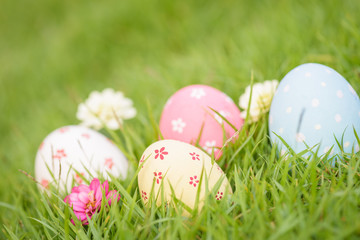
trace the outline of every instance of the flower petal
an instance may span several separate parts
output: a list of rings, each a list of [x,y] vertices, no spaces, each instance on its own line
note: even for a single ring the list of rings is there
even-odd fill
[[[69,195],[68,195],[64,198],[64,202],[68,204],[70,203]]]
[[[82,221],[87,220],[86,214],[83,212],[74,211],[74,213],[79,220]]]
[[[77,203],[72,203],[70,206],[72,207],[74,211],[81,212],[85,212],[86,206],[87,205],[80,202],[75,202]]]
[[[87,204],[89,201],[89,195],[85,192],[80,192],[78,195],[78,197],[79,201],[80,201],[85,204]]]
[[[94,194],[96,202],[97,201],[101,201],[102,199],[102,189],[101,191],[102,187],[103,186],[100,186],[96,189],[98,190],[95,190]]]
[[[89,186],[87,186],[83,184],[81,184],[81,185],[73,187],[71,192],[74,193],[86,192],[86,193],[90,192],[90,190]]]
[[[78,193],[70,193],[72,194],[68,195],[68,200],[70,203],[79,202],[80,200],[78,198]]]
[[[106,197],[108,201],[108,203],[110,206],[113,201],[117,201],[117,202],[119,201],[121,197],[119,193],[115,190],[113,190],[109,192],[106,196]]]
[[[105,193],[106,196],[108,194],[109,186],[107,179],[103,184],[102,186],[103,186]]]
[[[91,181],[91,182],[89,186],[90,190],[94,191],[95,192],[98,188],[100,186],[100,182],[99,179],[95,178]]]

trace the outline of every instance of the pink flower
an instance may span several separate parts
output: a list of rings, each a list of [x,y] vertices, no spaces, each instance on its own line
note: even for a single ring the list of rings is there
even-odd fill
[[[196,174],[194,177],[190,177],[190,179],[189,184],[194,186],[195,188],[199,182],[199,179],[198,181]]]
[[[163,160],[164,160],[164,155],[166,155],[169,153],[165,151],[165,147],[163,147],[159,150],[156,149],[155,152],[156,156],[155,154],[155,159],[157,159],[160,155],[160,159]]]
[[[73,187],[70,195],[66,196],[64,200],[73,210],[78,219],[85,225],[89,224],[88,223],[87,216],[90,218],[97,212],[100,210],[103,196],[102,191],[104,191],[105,195],[109,205],[111,205],[111,201],[120,201],[120,196],[116,190],[108,191],[109,189],[108,181],[106,181],[101,185],[100,181],[96,178],[94,178],[89,186],[82,184],[78,186]],[[73,220],[70,221],[74,224]]]

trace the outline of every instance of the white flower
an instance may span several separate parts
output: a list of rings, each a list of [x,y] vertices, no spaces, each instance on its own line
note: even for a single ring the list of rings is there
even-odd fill
[[[78,106],[78,110],[76,115],[79,120],[83,122],[80,124],[88,127],[92,127],[96,129],[101,129],[104,124],[110,129],[114,130],[119,129],[124,119],[128,119],[132,118],[136,116],[136,110],[133,106],[132,100],[124,97],[123,93],[119,91],[116,92],[112,89],[108,88],[101,92],[95,91],[91,92],[88,99],[83,103]]]
[[[173,128],[171,129],[175,132],[181,133],[183,132],[183,128],[187,125],[186,124],[181,118],[176,119],[178,120],[172,120],[171,123]]]
[[[217,112],[222,116],[220,116],[216,113],[214,113],[214,117],[216,121],[220,124],[224,123],[223,122],[223,118],[221,117],[224,117],[226,119],[230,114],[227,112],[220,110],[222,111]]]
[[[210,154],[211,154],[214,147],[216,147],[216,141],[214,140],[212,141],[206,141],[204,147],[203,145],[203,149],[209,153]]]
[[[206,96],[206,95],[205,91],[201,88],[196,88],[192,89],[192,91],[190,97],[194,98],[199,99],[204,96]]]
[[[249,112],[250,116],[250,121],[254,122],[258,120],[261,115],[269,111],[270,105],[275,92],[278,85],[279,84],[277,80],[268,80],[262,83],[257,83],[252,86],[252,93]],[[245,89],[245,93],[240,97],[239,101],[239,105],[242,110],[241,116],[245,119],[246,117],[250,99],[251,86],[249,86]]]

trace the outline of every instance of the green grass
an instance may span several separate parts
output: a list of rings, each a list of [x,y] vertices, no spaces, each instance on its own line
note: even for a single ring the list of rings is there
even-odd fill
[[[116,133],[131,140],[125,147],[135,163],[147,146],[158,139],[151,123],[151,114],[157,123],[163,107],[168,97],[178,89],[189,84],[198,83],[211,85],[225,92],[236,101],[250,82],[251,71],[256,82],[268,79],[280,79],[292,68],[306,62],[318,62],[332,67],[340,73],[360,92],[360,17],[360,4],[356,1],[221,1],[112,1],[26,1],[0,0],[0,108],[2,115],[0,122],[0,211],[1,227],[0,238],[28,239],[47,238],[135,238],[173,238],[192,239],[196,238],[303,239],[360,238],[360,218],[359,155],[349,156],[346,163],[333,168],[329,165],[317,164],[320,160],[315,158],[309,163],[299,155],[285,161],[278,158],[269,143],[266,117],[255,125],[245,127],[235,144],[228,147],[219,163],[227,175],[234,191],[232,198],[219,204],[209,199],[202,212],[191,219],[183,219],[171,208],[143,208],[136,184],[129,186],[133,176],[122,182],[114,179],[112,186],[120,191],[123,199],[119,204],[100,214],[89,227],[73,226],[69,221],[70,213],[61,201],[64,196],[53,195],[49,199],[38,191],[35,183],[17,169],[21,169],[33,175],[36,150],[44,137],[59,126],[78,123],[75,117],[77,106],[92,91],[110,87],[122,91],[134,101],[139,113],[136,119],[125,122],[125,131]]]

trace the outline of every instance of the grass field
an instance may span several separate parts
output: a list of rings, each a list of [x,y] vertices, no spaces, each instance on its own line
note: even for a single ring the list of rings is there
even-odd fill
[[[133,100],[138,111],[137,117],[126,122],[124,131],[116,134],[130,136],[132,161],[137,161],[146,147],[157,139],[151,123],[151,115],[158,122],[163,107],[168,97],[181,87],[196,83],[208,84],[225,92],[236,102],[250,81],[252,71],[256,82],[281,78],[295,66],[308,62],[318,62],[334,68],[350,82],[356,91],[360,94],[360,2],[351,0],[340,1],[201,1],[134,0],[130,1],[48,1],[44,0],[32,1],[0,0],[0,132],[0,215],[1,227],[0,238],[25,239],[82,239],[93,238],[136,239],[171,238],[194,239],[355,239],[360,238],[360,179],[359,154],[350,157],[348,163],[332,168],[316,159],[307,164],[307,160],[296,155],[286,162],[278,158],[267,137],[267,118],[245,128],[236,143],[228,147],[219,163],[230,180],[234,193],[230,201],[224,201],[219,204],[209,199],[202,212],[189,220],[175,214],[175,209],[144,208],[138,194],[137,183],[129,185],[136,176],[131,176],[123,182],[114,179],[112,186],[120,191],[123,201],[110,209],[109,218],[102,212],[87,228],[69,223],[69,213],[62,202],[63,196],[46,197],[40,194],[35,184],[20,169],[34,176],[34,162],[37,149],[43,138],[54,129],[66,125],[78,123],[75,116],[78,104],[92,91],[109,87],[122,91]],[[136,132],[136,138],[129,135],[130,130]]]

